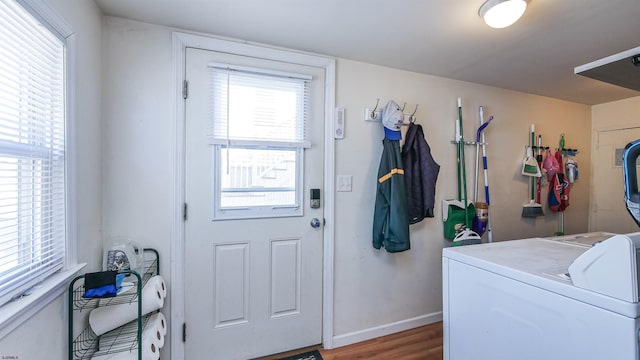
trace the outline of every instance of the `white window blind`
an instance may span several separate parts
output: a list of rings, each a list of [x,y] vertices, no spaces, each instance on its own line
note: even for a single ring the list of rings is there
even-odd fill
[[[65,43],[13,0],[0,0],[0,305],[64,267],[66,236],[65,127],[65,73],[64,69]]]
[[[212,96],[212,124],[208,132],[210,144],[305,147],[311,146],[307,136],[308,102],[307,80],[311,80],[310,76],[213,63],[209,64],[211,77],[210,83],[212,87],[209,92]]]

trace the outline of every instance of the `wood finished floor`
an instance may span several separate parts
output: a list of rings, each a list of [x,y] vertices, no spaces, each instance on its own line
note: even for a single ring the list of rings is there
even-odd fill
[[[261,358],[258,360],[273,360],[303,352],[318,349],[324,360],[376,359],[383,360],[391,359],[396,360],[443,360],[443,339],[442,322],[438,322],[433,324],[362,342],[329,350],[323,349],[319,346],[312,347]]]

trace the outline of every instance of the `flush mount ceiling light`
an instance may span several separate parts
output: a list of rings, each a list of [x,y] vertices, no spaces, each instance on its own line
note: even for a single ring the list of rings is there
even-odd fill
[[[530,0],[488,0],[479,8],[479,14],[490,27],[497,28],[503,28],[511,25],[517,21],[523,14],[529,1]]]

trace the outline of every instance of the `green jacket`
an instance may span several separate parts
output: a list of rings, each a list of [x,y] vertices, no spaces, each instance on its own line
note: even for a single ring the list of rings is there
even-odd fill
[[[377,190],[374,214],[373,229],[373,248],[380,249],[383,245],[388,252],[400,252],[410,249],[409,230],[409,222],[405,184],[400,148],[398,140],[391,140],[384,138],[383,143],[383,151],[378,173]]]

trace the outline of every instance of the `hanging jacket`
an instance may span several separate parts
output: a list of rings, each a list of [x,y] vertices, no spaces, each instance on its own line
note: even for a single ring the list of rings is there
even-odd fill
[[[425,139],[422,126],[418,124],[410,123],[409,127],[405,136],[405,142],[402,148],[401,156],[405,173],[405,179],[409,220],[410,225],[421,221],[426,217],[434,217],[435,189],[440,167],[433,158],[430,151],[430,147]]]
[[[380,249],[383,245],[388,252],[400,252],[410,249],[409,232],[409,224],[407,210],[407,201],[405,187],[404,172],[402,164],[399,141],[385,138],[383,142],[383,151],[378,172],[377,190],[374,213],[373,230],[373,248]]]

